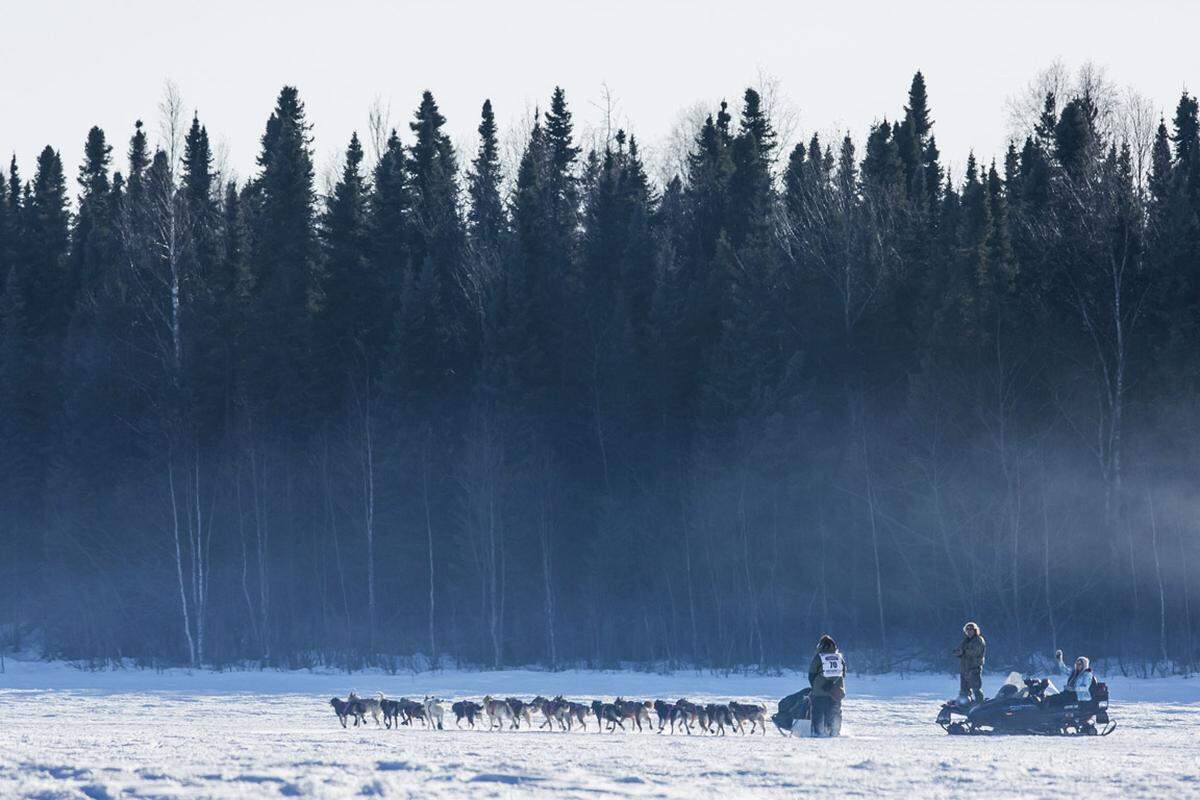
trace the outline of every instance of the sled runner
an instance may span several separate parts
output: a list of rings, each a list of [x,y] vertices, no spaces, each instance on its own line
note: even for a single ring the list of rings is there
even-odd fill
[[[1074,691],[1058,692],[1048,679],[1022,678],[1013,672],[994,698],[973,704],[951,701],[944,703],[935,722],[951,735],[982,734],[1098,735],[1105,736],[1115,731],[1116,723],[1111,721],[1108,714],[1108,686],[1098,681],[1090,691],[1090,699],[1081,699]]]

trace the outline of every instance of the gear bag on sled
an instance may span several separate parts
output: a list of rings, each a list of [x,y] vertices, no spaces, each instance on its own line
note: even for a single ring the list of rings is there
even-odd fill
[[[771,715],[771,719],[783,735],[793,731],[796,722],[802,720],[807,721],[811,719],[811,702],[810,698],[811,688],[805,688],[780,700],[778,704],[778,713]]]

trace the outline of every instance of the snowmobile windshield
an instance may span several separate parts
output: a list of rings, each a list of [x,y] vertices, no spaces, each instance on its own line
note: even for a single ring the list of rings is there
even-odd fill
[[[1034,696],[1041,698],[1055,694],[1059,691],[1049,679],[1045,679],[1045,688],[1041,687],[1040,682],[1032,679],[1028,682],[1017,672],[1011,672],[997,693],[995,698],[1028,698]]]
[[[996,698],[1021,697],[1028,695],[1028,690],[1020,674],[1014,671],[1010,673],[1005,682],[1000,688],[995,696]]]

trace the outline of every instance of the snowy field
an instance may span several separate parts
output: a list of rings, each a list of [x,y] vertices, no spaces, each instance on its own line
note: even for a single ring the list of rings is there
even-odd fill
[[[834,740],[791,739],[780,735],[711,737],[596,733],[594,721],[586,734],[527,730],[492,733],[454,730],[453,718],[445,731],[340,727],[327,702],[349,690],[420,698],[426,691],[448,699],[561,693],[581,700],[596,697],[755,699],[769,704],[803,685],[802,677],[725,677],[695,674],[489,672],[409,675],[280,673],[82,672],[64,665],[9,661],[0,679],[0,798],[353,797],[789,797],[813,791],[827,797],[857,796],[958,797],[1200,797],[1200,679],[1110,680],[1117,731],[1107,738],[949,737],[933,724],[940,700],[956,692],[956,681],[948,676],[849,677],[843,738]],[[984,687],[994,693],[1002,678],[990,675]]]

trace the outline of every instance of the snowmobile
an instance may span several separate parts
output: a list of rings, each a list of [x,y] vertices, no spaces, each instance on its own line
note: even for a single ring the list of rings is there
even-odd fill
[[[778,702],[778,712],[771,716],[771,720],[779,730],[781,734],[786,736],[790,733],[796,733],[796,723],[803,720],[811,720],[811,688],[805,688],[800,691],[786,697]]]
[[[1049,679],[1022,678],[1014,671],[993,699],[973,704],[965,702],[961,698],[944,703],[935,722],[951,735],[976,734],[1109,735],[1117,724],[1111,721],[1108,714],[1109,687],[1103,682],[1096,682],[1091,688],[1089,699],[1080,699],[1074,691],[1058,692]]]

